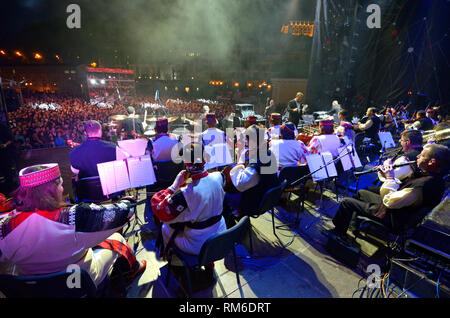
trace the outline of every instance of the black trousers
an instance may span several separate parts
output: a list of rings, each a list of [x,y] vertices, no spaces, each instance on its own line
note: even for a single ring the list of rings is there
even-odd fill
[[[353,213],[356,212],[356,215],[366,216],[370,217],[377,211],[382,201],[381,196],[377,194],[367,190],[360,190],[357,194],[357,199],[353,198],[344,198],[339,206],[337,212],[332,221],[335,226],[336,231],[342,234],[346,233],[353,217]]]

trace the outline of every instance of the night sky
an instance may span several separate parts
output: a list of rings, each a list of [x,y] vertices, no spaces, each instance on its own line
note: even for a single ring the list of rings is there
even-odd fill
[[[85,59],[99,58],[106,59],[117,53],[121,57],[130,56],[131,62],[150,62],[168,58],[182,59],[186,52],[207,53],[219,61],[228,58],[234,47],[262,47],[269,53],[282,49],[283,36],[280,31],[283,24],[287,24],[291,20],[300,20],[313,21],[315,1],[285,0],[112,0],[105,1],[95,0],[16,0],[1,2],[0,9],[2,27],[0,37],[1,48],[11,50],[38,51],[44,54],[59,54],[69,61],[78,55]],[[67,16],[66,7],[73,2],[81,6],[81,29],[69,29],[66,25]]]

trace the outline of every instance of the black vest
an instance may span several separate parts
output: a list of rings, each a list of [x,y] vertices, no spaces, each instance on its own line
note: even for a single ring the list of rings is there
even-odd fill
[[[280,183],[278,179],[276,167],[274,173],[270,174],[265,173],[261,174],[261,167],[269,167],[271,163],[278,167],[275,156],[269,151],[268,154],[271,158],[271,162],[263,164],[258,159],[258,162],[249,164],[248,166],[256,170],[260,178],[259,183],[255,186],[243,192],[239,207],[240,212],[244,215],[253,215],[262,213],[258,209],[264,195],[268,190],[279,185]]]
[[[420,127],[419,129],[424,131],[433,129],[433,123],[430,118],[425,117],[427,118],[422,118],[418,120],[420,123]]]
[[[371,119],[373,123],[371,127],[366,130],[365,131],[365,137],[373,139],[378,140],[378,133],[380,129],[381,121],[378,117],[378,116],[375,115],[370,118]]]
[[[399,189],[400,190],[407,188],[422,188],[422,202],[420,206],[412,207],[410,206],[399,209],[390,209],[381,204],[381,205],[377,213],[383,215],[384,221],[389,223],[391,227],[397,230],[402,230],[418,223],[438,204],[442,198],[445,191],[445,185],[442,174],[429,174],[418,178],[413,178],[404,183]]]

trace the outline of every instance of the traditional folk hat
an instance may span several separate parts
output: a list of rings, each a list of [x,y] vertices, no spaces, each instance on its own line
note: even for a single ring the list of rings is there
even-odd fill
[[[205,118],[206,122],[216,122],[216,115],[213,113],[208,113]]]
[[[257,123],[257,117],[255,115],[252,115],[248,116],[246,120],[248,124],[252,125]]]
[[[281,118],[282,118],[280,113],[273,113],[270,115],[270,119],[271,121],[276,120],[281,120]]]
[[[168,125],[168,119],[164,117],[165,118],[159,118],[156,122],[156,127],[167,127]]]
[[[281,127],[281,133],[282,139],[295,139],[295,128],[294,124],[290,122],[285,122]]]
[[[319,126],[333,126],[333,120],[320,120],[319,122]]]
[[[44,184],[61,177],[59,166],[57,163],[53,163],[49,164],[43,164],[31,166],[20,170],[19,174],[20,186],[29,188],[38,186]],[[44,166],[48,168],[41,170],[28,173],[24,174],[26,170],[33,167],[37,167],[40,166]]]

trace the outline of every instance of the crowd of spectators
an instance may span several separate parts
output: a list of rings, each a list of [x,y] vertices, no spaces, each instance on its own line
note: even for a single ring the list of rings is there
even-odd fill
[[[117,100],[109,107],[102,107],[80,98],[66,95],[48,94],[33,94],[24,97],[23,106],[9,114],[9,119],[12,132],[17,149],[22,150],[44,148],[61,147],[69,145],[66,141],[70,140],[76,143],[81,143],[85,138],[83,130],[83,122],[90,120],[96,120],[102,123],[109,123],[111,115],[126,114],[126,106],[133,105],[139,112],[143,113],[143,104],[147,103],[155,105],[160,103],[152,97],[138,97],[130,98],[126,101]],[[166,111],[169,116],[182,116],[186,114],[201,114],[205,112],[204,106],[208,106],[210,112],[214,112],[218,120],[222,119],[234,109],[231,103],[218,103],[214,101],[204,100],[161,99]],[[42,104],[54,105],[57,107],[35,107]],[[149,111],[149,116],[153,115]]]

